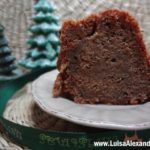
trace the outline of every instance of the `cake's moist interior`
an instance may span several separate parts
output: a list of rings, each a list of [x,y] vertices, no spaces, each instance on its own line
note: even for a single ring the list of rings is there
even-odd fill
[[[80,103],[96,103],[119,104],[135,104],[147,100],[150,96],[150,72],[149,68],[148,63],[144,56],[144,53],[141,46],[138,42],[136,33],[134,29],[127,23],[123,20],[117,20],[112,17],[106,16],[96,23],[94,28],[92,34],[86,37],[81,40],[74,41],[76,47],[68,53],[68,64],[65,76],[63,76],[63,86],[64,92],[67,97],[76,101]]]

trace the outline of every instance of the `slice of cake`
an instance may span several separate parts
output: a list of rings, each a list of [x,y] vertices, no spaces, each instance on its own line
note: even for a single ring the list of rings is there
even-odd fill
[[[62,27],[60,36],[61,40],[61,49],[60,54],[58,60],[58,66],[59,74],[55,82],[53,93],[54,96],[62,96],[74,101],[78,103],[89,103],[93,104],[97,103],[110,104],[134,104],[141,103],[147,101],[150,97],[150,62],[148,58],[148,54],[143,40],[143,37],[138,24],[134,17],[130,16],[127,12],[120,10],[110,9],[105,11],[98,14],[93,14],[88,17],[76,21],[74,20],[69,20],[65,21]]]

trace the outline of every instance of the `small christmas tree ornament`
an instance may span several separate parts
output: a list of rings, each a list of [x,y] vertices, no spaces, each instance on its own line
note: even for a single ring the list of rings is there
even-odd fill
[[[21,60],[19,62],[20,65],[28,69],[36,69],[48,67],[54,68],[56,65],[57,58],[59,50],[59,41],[58,34],[60,27],[58,23],[59,19],[58,17],[53,14],[53,13],[55,10],[55,6],[51,3],[46,0],[40,0],[35,4],[34,8],[36,12],[35,16],[32,17],[32,18],[34,22],[29,29],[29,30],[32,34],[27,41],[27,44],[30,45],[29,48],[26,53],[24,58]]]
[[[0,81],[7,80],[14,78],[15,78],[20,74],[17,70],[16,68],[17,68],[14,62],[15,61],[15,57],[12,55],[12,51],[8,46],[8,42],[6,38],[5,37],[4,32],[4,28],[1,24],[0,27]]]

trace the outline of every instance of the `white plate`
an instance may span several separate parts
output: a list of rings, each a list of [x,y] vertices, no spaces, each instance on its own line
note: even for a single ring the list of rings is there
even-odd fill
[[[33,81],[32,90],[33,98],[38,105],[45,111],[48,113],[58,117],[75,123],[93,127],[102,128],[112,129],[127,130],[135,130],[146,129],[150,128],[150,102],[144,103],[146,104],[136,105],[125,106],[105,105],[100,105],[102,104],[97,105],[81,104],[77,104],[74,102],[67,99],[61,97],[57,98],[53,98],[52,93],[54,82],[59,71],[55,70],[40,76],[37,80]]]

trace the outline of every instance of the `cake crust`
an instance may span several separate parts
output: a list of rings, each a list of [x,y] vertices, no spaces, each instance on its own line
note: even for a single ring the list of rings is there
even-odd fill
[[[54,97],[61,96],[71,99],[78,103],[86,103],[97,104],[97,103],[122,105],[129,104],[135,104],[142,103],[146,101],[150,98],[150,65],[149,56],[145,45],[143,40],[143,36],[140,30],[140,28],[135,18],[131,16],[128,12],[116,9],[109,9],[104,11],[97,14],[93,14],[89,16],[79,20],[66,20],[63,25],[61,31],[60,37],[61,41],[61,48],[60,53],[58,59],[57,66],[60,73],[59,74],[55,83],[53,93]]]

